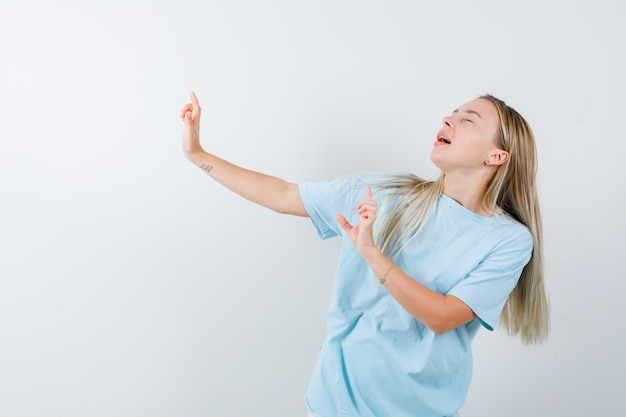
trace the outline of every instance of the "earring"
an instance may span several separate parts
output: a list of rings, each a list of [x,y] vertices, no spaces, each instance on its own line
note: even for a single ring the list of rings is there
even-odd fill
[[[489,160],[485,160],[485,165],[489,165]]]

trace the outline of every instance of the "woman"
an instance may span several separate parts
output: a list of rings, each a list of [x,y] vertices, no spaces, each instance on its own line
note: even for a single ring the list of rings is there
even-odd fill
[[[548,309],[542,274],[541,224],[535,184],[536,161],[534,137],[525,119],[502,101],[487,94],[467,103],[446,116],[435,140],[430,160],[442,171],[437,181],[425,181],[411,175],[366,174],[322,183],[298,185],[238,167],[204,151],[199,141],[200,105],[192,92],[191,102],[182,109],[184,155],[217,181],[243,197],[281,213],[310,217],[322,238],[345,236],[328,315],[327,336],[321,348],[306,396],[309,415],[317,417],[347,416],[396,417],[456,416],[465,399],[472,371],[471,341],[481,325],[492,331],[499,319],[512,334],[519,334],[525,343],[541,342],[547,337]]]

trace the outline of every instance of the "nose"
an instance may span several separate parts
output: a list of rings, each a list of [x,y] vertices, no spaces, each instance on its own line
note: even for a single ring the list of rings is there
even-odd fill
[[[453,119],[449,116],[444,116],[442,120],[443,125],[448,127],[453,128],[454,126],[452,120]]]

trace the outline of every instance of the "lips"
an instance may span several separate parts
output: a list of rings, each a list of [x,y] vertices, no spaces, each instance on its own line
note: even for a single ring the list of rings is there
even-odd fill
[[[439,132],[438,131],[436,144],[451,144],[451,141],[448,135],[447,135],[443,130]]]

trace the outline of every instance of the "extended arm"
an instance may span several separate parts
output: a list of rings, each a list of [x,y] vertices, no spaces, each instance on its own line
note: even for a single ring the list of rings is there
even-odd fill
[[[371,191],[369,186],[366,191],[366,197],[357,208],[361,219],[357,225],[352,226],[343,215],[338,215],[337,219],[352,241],[359,252],[368,263],[375,274],[398,303],[414,317],[437,334],[441,334],[458,327],[470,321],[476,317],[472,309],[459,299],[450,295],[443,295],[424,286],[406,274],[377,248],[373,239],[372,226],[376,218],[376,204],[372,199]]]
[[[193,91],[190,96],[192,102],[185,105],[181,111],[180,117],[184,124],[182,139],[184,154],[189,160],[218,182],[239,195],[255,203],[259,204],[277,212],[301,216],[308,216],[300,198],[297,184],[290,183],[281,179],[243,168],[233,164],[207,152],[200,146],[199,131],[201,108]]]

